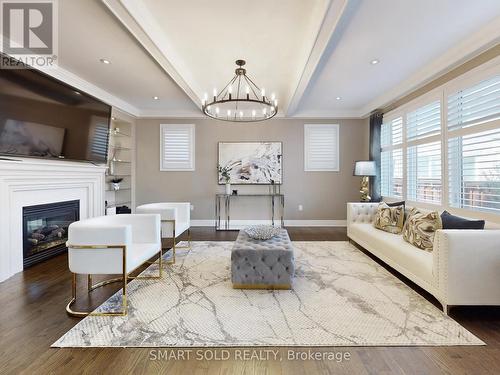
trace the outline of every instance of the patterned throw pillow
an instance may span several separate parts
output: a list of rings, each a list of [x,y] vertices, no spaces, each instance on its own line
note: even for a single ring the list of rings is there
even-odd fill
[[[403,239],[407,242],[421,249],[431,252],[433,249],[433,242],[436,229],[442,229],[441,217],[437,211],[424,211],[414,207],[410,212],[406,221],[403,231]]]
[[[380,229],[387,232],[396,234],[400,234],[403,228],[404,218],[404,206],[402,205],[400,206],[390,207],[384,202],[379,204],[373,225],[375,228]]]

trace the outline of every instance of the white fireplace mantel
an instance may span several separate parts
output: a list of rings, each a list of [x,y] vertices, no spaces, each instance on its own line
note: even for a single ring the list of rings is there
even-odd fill
[[[0,282],[23,270],[22,211],[23,207],[28,206],[74,200],[80,200],[80,219],[104,215],[105,165],[95,165],[90,163],[66,161],[22,158],[9,158],[9,160],[0,160]]]

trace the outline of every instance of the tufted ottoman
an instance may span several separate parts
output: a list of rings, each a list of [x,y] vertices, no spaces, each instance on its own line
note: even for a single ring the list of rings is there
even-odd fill
[[[280,234],[268,240],[255,240],[249,237],[244,230],[240,231],[236,241],[233,246],[231,256],[231,269],[233,288],[262,289],[291,289],[291,286],[294,273],[294,262],[293,247],[286,230],[282,229]]]

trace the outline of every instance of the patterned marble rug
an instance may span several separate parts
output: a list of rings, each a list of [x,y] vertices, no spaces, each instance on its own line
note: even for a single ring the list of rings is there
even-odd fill
[[[128,287],[129,314],[124,317],[86,317],[56,342],[52,347],[214,347],[263,346],[394,346],[485,345],[482,341],[468,331],[367,256],[347,242],[294,242],[297,271],[293,290],[270,291],[266,290],[232,290],[230,279],[230,256],[231,242],[194,242],[190,252],[178,251],[176,264],[168,268],[162,280],[133,280]],[[119,307],[120,296],[119,291],[97,310]],[[143,274],[157,272],[157,265],[151,265]]]

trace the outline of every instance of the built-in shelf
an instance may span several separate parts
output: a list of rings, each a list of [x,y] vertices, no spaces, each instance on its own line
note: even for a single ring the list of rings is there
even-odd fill
[[[130,174],[110,174],[106,173],[106,177],[129,177],[132,175]]]
[[[131,163],[131,161],[124,160],[118,159],[113,159],[115,160],[110,160],[110,162],[125,163]]]
[[[110,133],[111,136],[120,137],[131,137],[131,135],[129,134],[125,134],[127,133],[120,132],[113,130],[111,130]]]
[[[133,163],[134,157],[134,143],[135,132],[133,123],[118,117],[113,121],[109,134],[108,169],[106,175],[106,182],[108,183],[105,187],[105,198],[108,203],[107,208],[114,208],[120,206],[127,206],[132,209],[134,204],[134,181],[133,177],[134,171],[134,167]],[[117,190],[113,190],[110,180],[114,178],[126,178],[127,180],[122,184],[126,185]],[[113,214],[115,210],[108,210],[107,214]]]
[[[109,204],[111,203],[108,203],[107,208],[112,208],[121,206],[126,205],[131,203],[131,201],[124,201],[122,202],[116,202]]]
[[[118,146],[117,146],[110,144],[109,147],[114,149],[117,150],[132,150],[132,149],[128,147]]]

